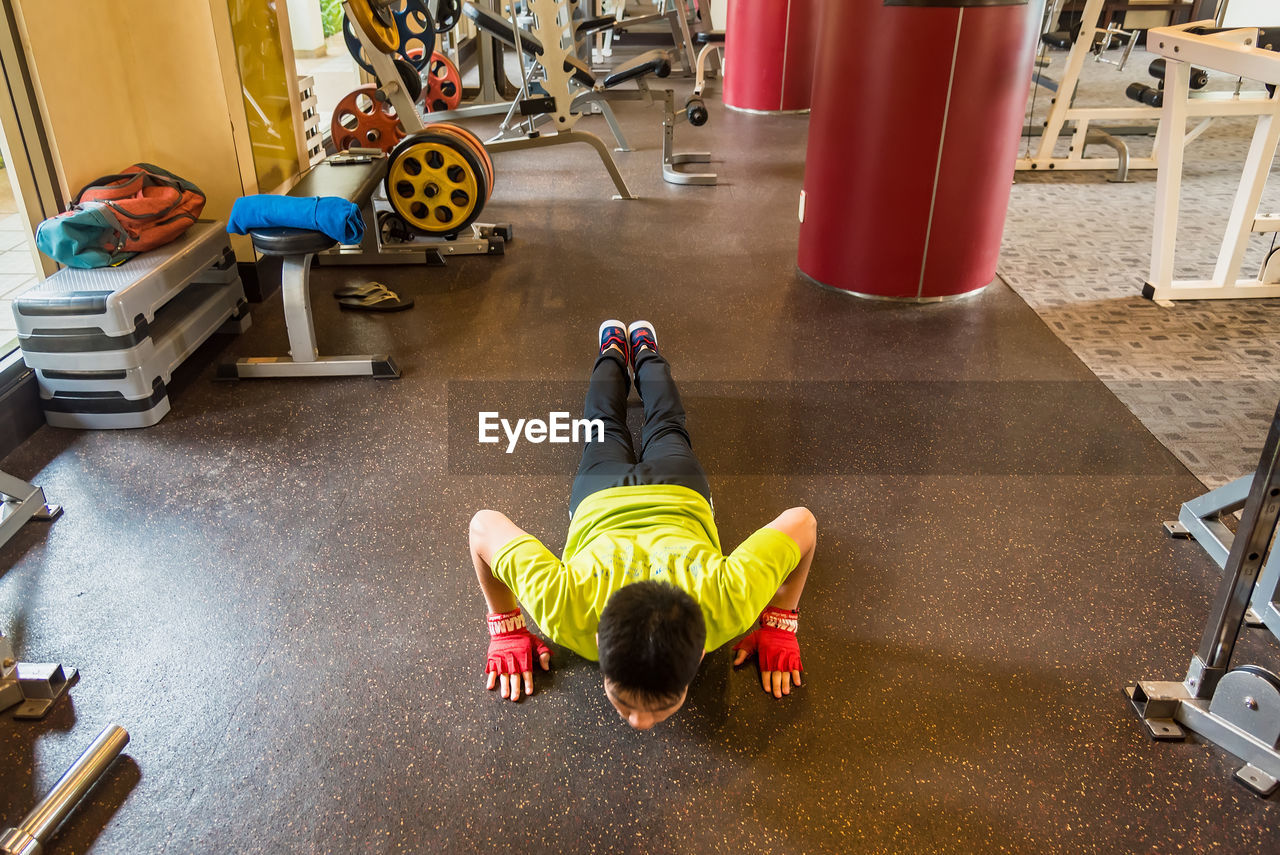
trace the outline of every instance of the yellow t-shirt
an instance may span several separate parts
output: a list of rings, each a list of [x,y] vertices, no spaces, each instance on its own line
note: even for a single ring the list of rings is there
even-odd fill
[[[532,535],[520,536],[502,547],[493,560],[492,570],[509,588],[546,635],[590,660],[599,659],[595,636],[601,612],[612,593],[627,584],[648,579],[665,582],[688,592],[700,605],[707,627],[706,650],[714,650],[747,630],[801,558],[798,545],[783,532],[765,527],[755,532],[728,556],[723,555],[711,509],[704,496],[678,485],[643,485],[611,488],[591,494],[580,503],[571,522],[563,557],[558,559]]]

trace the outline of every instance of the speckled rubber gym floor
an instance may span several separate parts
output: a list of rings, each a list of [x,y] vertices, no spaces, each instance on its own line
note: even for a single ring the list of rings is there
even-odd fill
[[[1218,571],[1195,543],[1166,539],[1160,524],[1204,487],[1001,281],[962,303],[916,307],[861,302],[804,283],[793,267],[807,120],[740,115],[717,107],[707,129],[679,129],[678,147],[713,150],[721,186],[676,188],[660,181],[658,111],[624,103],[616,109],[637,150],[618,159],[641,202],[615,202],[606,173],[585,146],[501,155],[488,218],[515,226],[506,257],[454,259],[447,268],[316,269],[312,279],[321,352],[392,352],[404,370],[402,380],[213,381],[217,361],[286,351],[279,294],[255,308],[252,330],[201,350],[173,392],[173,412],[150,430],[82,432],[44,428],[1,463],[67,508],[54,524],[29,523],[0,552],[0,621],[25,659],[78,665],[82,679],[44,722],[0,721],[0,827],[15,823],[104,725],[117,721],[133,734],[126,753],[54,841],[50,853],[390,853],[1265,852],[1280,849],[1277,807],[1231,781],[1238,762],[1213,745],[1151,743],[1121,693],[1135,679],[1181,679],[1199,637]],[[475,438],[478,407],[534,417],[584,391],[599,320],[649,318],[687,396],[692,436],[710,474],[723,541],[732,546],[789,505],[807,504],[820,521],[818,554],[800,610],[806,684],[781,703],[762,693],[754,669],[732,670],[727,649],[708,656],[684,710],[650,733],[632,732],[607,703],[594,665],[561,650],[531,696],[515,706],[483,690],[484,608],[466,551],[466,522],[477,508],[496,507],[559,550],[577,452],[566,446],[521,447],[517,464]],[[411,311],[383,315],[340,312],[329,291],[374,278],[416,303]]]

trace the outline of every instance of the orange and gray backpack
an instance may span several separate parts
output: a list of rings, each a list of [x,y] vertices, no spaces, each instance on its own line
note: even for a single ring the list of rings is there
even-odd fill
[[[37,247],[56,261],[72,267],[90,268],[117,265],[136,254],[168,243],[183,234],[198,217],[205,204],[205,194],[193,184],[157,166],[140,162],[120,172],[95,179],[77,193],[68,211],[41,223],[36,232]]]

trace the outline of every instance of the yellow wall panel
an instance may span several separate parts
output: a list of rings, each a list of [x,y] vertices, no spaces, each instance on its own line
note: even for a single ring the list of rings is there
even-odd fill
[[[274,190],[297,172],[299,142],[293,123],[288,84],[282,51],[277,43],[274,59],[254,59],[280,37],[272,1],[262,0],[15,0],[15,7],[43,112],[49,125],[51,145],[60,180],[68,197],[90,180],[137,161],[153,162],[195,182],[209,195],[205,215],[225,219],[234,200],[245,193]],[[240,67],[263,78],[254,82],[275,121],[264,145],[254,146],[241,85]],[[253,21],[251,29],[236,33],[230,6]]]

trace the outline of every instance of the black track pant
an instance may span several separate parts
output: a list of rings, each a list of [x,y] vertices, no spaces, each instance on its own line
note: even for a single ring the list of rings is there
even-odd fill
[[[710,489],[707,477],[692,450],[686,426],[686,414],[667,362],[652,350],[644,349],[637,359],[636,385],[644,407],[644,424],[639,454],[633,449],[626,417],[630,381],[624,359],[616,350],[605,351],[596,360],[584,406],[583,419],[600,419],[605,424],[604,441],[586,443],[570,497],[570,514],[574,513],[582,500],[593,493],[613,487],[654,484],[670,484],[688,487],[710,500]]]

